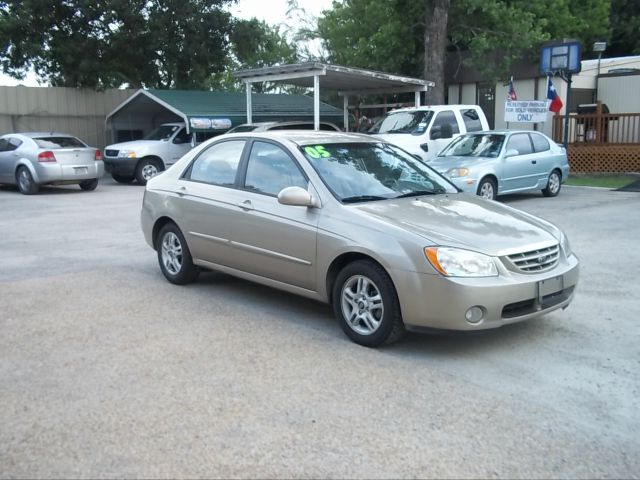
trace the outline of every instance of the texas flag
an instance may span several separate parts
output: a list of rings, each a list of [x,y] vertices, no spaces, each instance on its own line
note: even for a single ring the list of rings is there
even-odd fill
[[[551,76],[547,76],[547,100],[549,100],[549,110],[555,113],[559,112],[563,108],[563,103],[554,86],[551,80]]]
[[[515,89],[513,85],[513,79],[512,77],[509,83],[509,87],[507,95],[507,100],[510,101],[516,101],[517,99],[517,95]]]

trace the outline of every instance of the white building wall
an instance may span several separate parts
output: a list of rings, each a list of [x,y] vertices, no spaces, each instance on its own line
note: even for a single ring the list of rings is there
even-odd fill
[[[459,104],[466,104],[473,105],[477,103],[476,86],[475,82],[470,84],[464,84],[462,88],[462,94]]]

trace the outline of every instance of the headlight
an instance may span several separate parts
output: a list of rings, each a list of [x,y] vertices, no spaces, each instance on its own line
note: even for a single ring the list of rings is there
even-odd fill
[[[467,168],[452,168],[447,171],[445,174],[451,178],[465,177],[469,174],[469,169]]]
[[[566,258],[570,257],[572,253],[572,252],[567,236],[563,233],[561,233],[561,242],[560,240],[561,247],[564,253]]]
[[[426,247],[424,251],[427,258],[433,267],[443,275],[454,277],[480,277],[497,276],[498,274],[495,263],[492,257],[477,252],[449,247]]]
[[[136,158],[136,154],[135,151],[129,150],[120,150],[118,154],[119,157],[124,158]]]

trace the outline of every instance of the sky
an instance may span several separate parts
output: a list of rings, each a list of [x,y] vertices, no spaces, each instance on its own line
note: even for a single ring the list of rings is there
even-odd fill
[[[244,19],[249,19],[255,17],[272,25],[281,25],[284,27],[291,27],[295,28],[299,24],[299,20],[295,16],[287,20],[288,0],[238,0],[237,3],[229,8],[230,12],[236,17]],[[320,15],[321,11],[331,7],[332,0],[296,0],[300,9],[304,10],[305,16],[310,17],[311,16],[316,17]],[[0,73],[0,85],[9,86],[17,85],[21,84],[27,86],[38,86],[35,74],[29,73],[25,80],[17,80]]]

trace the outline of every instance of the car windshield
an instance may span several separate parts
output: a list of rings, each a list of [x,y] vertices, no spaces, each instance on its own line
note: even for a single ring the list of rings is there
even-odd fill
[[[177,131],[180,127],[176,125],[161,125],[150,133],[143,139],[148,140],[167,140],[171,137],[173,133]]]
[[[256,129],[258,125],[240,125],[233,128],[226,133],[239,133],[250,132]]]
[[[385,143],[325,143],[301,146],[301,151],[319,174],[325,184],[339,200],[345,203],[380,200],[412,196],[451,193],[455,193],[457,189],[436,172],[401,149]]]
[[[88,146],[78,139],[74,137],[51,136],[49,137],[39,137],[33,139],[39,148],[51,149],[70,148],[84,148]]]
[[[505,136],[501,134],[476,134],[460,136],[455,140],[437,156],[442,157],[461,156],[468,157],[483,157],[494,158],[498,157],[504,143]]]
[[[388,113],[382,118],[369,130],[369,133],[392,134],[398,133],[419,135],[425,132],[433,115],[433,111],[428,110],[424,111],[401,111]]]

